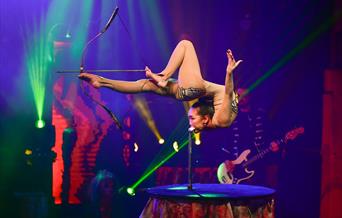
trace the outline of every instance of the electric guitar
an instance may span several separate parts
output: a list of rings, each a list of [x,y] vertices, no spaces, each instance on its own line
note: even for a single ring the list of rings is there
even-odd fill
[[[255,173],[255,171],[246,169],[248,166],[258,160],[263,158],[267,154],[271,152],[275,152],[279,150],[279,144],[286,144],[287,142],[296,138],[300,135],[304,133],[304,127],[300,127],[292,130],[286,133],[284,137],[280,140],[271,142],[269,147],[261,151],[256,155],[248,159],[247,158],[251,151],[250,149],[245,150],[241,153],[237,159],[233,160],[228,160],[220,164],[217,171],[217,176],[220,183],[231,184],[238,184],[242,181],[250,179]]]

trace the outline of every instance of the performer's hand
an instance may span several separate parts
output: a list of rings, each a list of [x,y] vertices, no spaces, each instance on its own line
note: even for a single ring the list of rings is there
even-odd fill
[[[93,86],[95,88],[99,88],[101,87],[101,83],[100,82],[103,78],[99,76],[93,74],[85,73],[80,73],[78,77],[82,80],[86,81],[87,82]]]
[[[238,67],[238,65],[243,61],[241,60],[235,61],[232,51],[229,48],[226,53],[227,54],[228,64],[226,69],[227,73],[231,73],[235,70],[234,69]]]

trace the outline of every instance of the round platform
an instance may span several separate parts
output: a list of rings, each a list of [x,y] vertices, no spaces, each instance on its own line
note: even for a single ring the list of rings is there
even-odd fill
[[[192,190],[188,190],[188,184],[179,184],[177,185],[172,185],[155,187],[147,189],[147,193],[155,197],[164,198],[180,198],[186,200],[234,200],[232,201],[240,200],[244,200],[263,199],[267,198],[272,197],[276,190],[270,188],[259,186],[246,185],[232,184],[193,184]]]

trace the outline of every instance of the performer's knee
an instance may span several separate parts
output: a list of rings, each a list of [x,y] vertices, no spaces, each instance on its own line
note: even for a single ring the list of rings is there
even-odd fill
[[[184,47],[193,46],[193,43],[191,41],[187,40],[182,40],[178,43],[181,45],[186,46]]]

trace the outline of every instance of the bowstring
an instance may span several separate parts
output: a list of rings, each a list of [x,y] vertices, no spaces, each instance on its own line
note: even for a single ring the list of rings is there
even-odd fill
[[[127,26],[121,17],[119,13],[118,12],[118,16],[120,21],[124,28],[124,29],[126,32],[132,44],[138,55],[138,56],[142,62],[145,66],[148,66],[146,61],[144,57],[142,55],[137,45],[133,39],[132,35],[131,35],[129,30]]]

